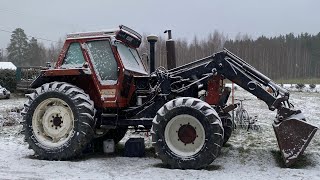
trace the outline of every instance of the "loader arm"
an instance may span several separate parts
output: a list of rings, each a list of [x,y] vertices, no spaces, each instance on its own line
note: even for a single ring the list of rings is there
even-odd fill
[[[257,70],[249,64],[226,49],[222,51],[214,54],[213,55],[173,69],[169,71],[170,79],[177,79],[178,77],[181,79],[195,79],[192,84],[200,83],[205,80],[213,76],[218,74],[223,76],[241,87],[258,98],[264,101],[272,111],[276,109],[278,110],[279,117],[278,118],[279,120],[284,119],[292,115],[301,112],[292,109],[291,105],[288,100],[290,95],[288,91],[275,83],[269,78]],[[271,88],[273,92],[272,94],[267,91],[265,87]],[[181,92],[184,89],[180,89]]]
[[[229,51],[225,49],[225,50],[219,53],[215,54],[213,58],[212,65],[216,70],[217,72],[238,85],[258,98],[264,101],[272,111],[276,109],[282,111],[285,104],[283,103],[288,101],[289,97],[289,93],[287,90],[276,84],[267,77],[261,73],[253,67],[240,58],[236,56]],[[265,90],[266,86],[270,87],[274,93],[272,94]],[[290,103],[287,103],[289,109],[290,107]],[[287,114],[288,117],[292,114]],[[294,111],[290,112],[294,114]]]

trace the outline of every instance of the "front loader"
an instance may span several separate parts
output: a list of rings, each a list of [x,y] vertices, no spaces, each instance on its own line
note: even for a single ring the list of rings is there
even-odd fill
[[[154,47],[157,37],[153,36],[148,37],[152,47],[150,56],[151,72],[148,72],[136,49],[141,45],[141,35],[129,28],[121,25],[115,30],[69,34],[55,67],[42,71],[40,76],[31,84],[35,91],[28,95],[28,100],[22,113],[24,117],[24,131],[26,140],[39,158],[53,160],[67,160],[80,156],[88,146],[99,146],[103,140],[111,139],[119,143],[129,127],[138,130],[151,130],[152,142],[157,154],[163,162],[172,168],[191,169],[198,169],[207,166],[219,155],[221,148],[228,140],[232,132],[232,121],[229,113],[234,107],[226,104],[231,90],[223,87],[223,80],[228,79],[237,84],[266,103],[271,111],[277,110],[277,115],[273,125],[280,150],[287,166],[292,165],[303,152],[316,132],[317,128],[307,123],[300,110],[294,110],[289,101],[289,92],[276,84],[243,60],[226,49],[205,58],[168,70],[161,67],[154,69]],[[268,93],[265,89],[266,85],[273,90],[273,94]]]

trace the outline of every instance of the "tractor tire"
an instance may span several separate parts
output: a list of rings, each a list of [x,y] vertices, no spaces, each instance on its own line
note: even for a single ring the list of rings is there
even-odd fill
[[[221,121],[216,111],[207,103],[195,98],[183,97],[168,101],[163,107],[159,109],[154,119],[151,131],[152,137],[152,142],[155,149],[156,153],[163,162],[165,164],[172,168],[187,169],[199,169],[207,166],[213,162],[220,152],[223,142],[223,136],[224,132]]]
[[[224,132],[224,136],[223,145],[225,145],[228,141],[232,134],[233,130],[233,122],[230,114],[229,113],[225,113],[221,115],[220,116],[223,126]]]
[[[26,95],[28,99],[24,106],[24,110],[22,112],[24,119],[23,124],[25,139],[30,148],[34,150],[35,154],[39,159],[56,160],[66,160],[75,158],[81,155],[87,145],[92,139],[94,135],[93,129],[95,124],[94,115],[95,110],[93,101],[90,98],[83,90],[73,85],[63,82],[54,82],[50,83],[47,83],[36,89],[33,93]]]
[[[110,129],[107,133],[100,137],[95,138],[93,141],[94,151],[97,152],[102,152],[103,150],[103,141],[109,139],[113,139],[115,145],[116,144],[120,142],[120,141],[125,135],[128,129],[127,127],[119,127],[115,129]]]

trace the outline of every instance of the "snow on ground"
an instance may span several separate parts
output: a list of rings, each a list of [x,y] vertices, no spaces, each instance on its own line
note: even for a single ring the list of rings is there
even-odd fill
[[[205,169],[199,170],[190,170],[168,169],[161,164],[161,160],[154,157],[152,148],[147,149],[147,153],[146,157],[140,158],[131,158],[122,156],[124,141],[121,141],[122,145],[118,146],[118,150],[114,155],[96,154],[88,155],[80,159],[72,161],[53,161],[39,160],[33,157],[33,150],[29,150],[27,145],[23,140],[21,133],[21,125],[6,126],[0,127],[0,179],[244,179],[278,179],[282,180],[287,179],[320,179],[320,136],[318,132],[295,167],[291,168],[285,168],[281,159],[276,140],[271,124],[275,116],[275,112],[269,111],[266,105],[255,97],[240,89],[234,92],[237,98],[251,98],[243,104],[251,116],[258,115],[258,121],[262,128],[262,132],[252,131],[248,131],[241,129],[236,129],[227,146],[222,148],[221,154],[210,166]],[[301,109],[309,122],[319,127],[320,123],[319,117],[320,93],[302,92],[293,92],[290,99],[297,109]],[[9,100],[0,100],[0,113],[5,114],[9,109],[22,106],[25,98],[14,98]],[[144,136],[146,140],[146,145],[150,147],[150,137]]]

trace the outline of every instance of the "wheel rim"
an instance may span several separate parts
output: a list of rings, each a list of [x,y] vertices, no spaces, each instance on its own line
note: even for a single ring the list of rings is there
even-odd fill
[[[72,137],[74,125],[74,116],[72,111],[69,105],[64,101],[60,99],[56,98],[49,98],[40,103],[35,110],[33,115],[32,122],[33,131],[36,139],[43,145],[51,148],[58,147],[62,145],[66,142]]]
[[[194,155],[198,153],[202,148],[204,146],[205,140],[205,132],[204,128],[200,122],[194,117],[190,115],[184,114],[176,116],[169,121],[165,129],[165,140],[167,145],[170,149],[171,151],[180,156],[185,156],[185,157]]]

